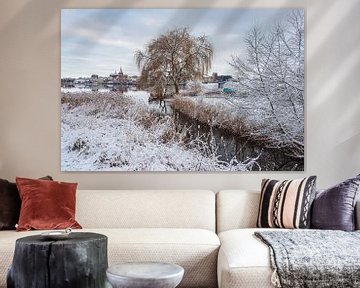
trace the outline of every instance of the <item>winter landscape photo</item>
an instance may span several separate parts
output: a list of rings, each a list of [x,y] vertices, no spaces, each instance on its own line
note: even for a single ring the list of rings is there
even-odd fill
[[[61,171],[304,171],[304,72],[304,9],[249,9],[61,9]]]

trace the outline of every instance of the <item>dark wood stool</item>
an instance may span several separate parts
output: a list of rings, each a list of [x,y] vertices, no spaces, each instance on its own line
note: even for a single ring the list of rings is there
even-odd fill
[[[66,239],[56,240],[49,240],[40,235],[31,236],[20,238],[16,241],[14,257],[12,265],[7,277],[7,288],[98,288],[105,287],[106,283],[106,270],[108,266],[107,251],[107,236],[95,233],[79,232],[74,232],[69,234]]]

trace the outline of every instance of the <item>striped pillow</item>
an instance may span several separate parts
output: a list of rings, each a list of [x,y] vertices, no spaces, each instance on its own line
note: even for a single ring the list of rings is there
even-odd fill
[[[287,180],[282,181],[267,179],[263,179],[261,187],[261,195],[257,223],[257,227],[270,228],[308,228],[310,224],[310,207],[315,195],[315,190],[316,176],[312,176],[301,179]]]

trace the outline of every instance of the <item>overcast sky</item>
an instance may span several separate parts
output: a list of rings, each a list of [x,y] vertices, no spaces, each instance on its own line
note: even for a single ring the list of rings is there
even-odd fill
[[[61,14],[61,77],[88,77],[92,74],[97,74],[101,76],[107,76],[122,67],[124,73],[130,75],[140,75],[134,61],[134,51],[143,50],[148,42],[161,34],[175,28],[188,27],[193,35],[207,35],[214,48],[214,57],[210,74],[215,71],[219,74],[233,74],[233,70],[228,63],[232,55],[244,54],[243,39],[246,34],[255,23],[267,27],[279,20],[291,11],[291,9],[214,9],[62,9]]]

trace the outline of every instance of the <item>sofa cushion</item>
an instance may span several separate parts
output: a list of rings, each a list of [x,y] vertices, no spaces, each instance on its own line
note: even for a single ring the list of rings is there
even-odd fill
[[[18,222],[20,212],[21,202],[20,196],[17,188],[16,184],[8,181],[4,179],[0,179],[0,230],[16,230],[15,226]],[[46,176],[39,179],[52,180],[52,176]]]
[[[77,190],[76,218],[84,228],[192,228],[207,229],[215,232],[215,196],[214,192],[207,190]]]
[[[306,228],[310,227],[310,207],[315,195],[315,188],[316,176],[312,176],[300,179],[288,180],[281,181],[269,179],[263,179],[261,186],[261,194],[257,224],[257,227],[272,228]]]
[[[217,233],[219,233],[228,230],[243,228],[252,228],[256,227],[257,216],[258,212],[260,195],[259,191],[239,190],[222,190],[216,194],[217,220]]]
[[[225,231],[220,233],[219,236],[221,243],[218,259],[218,265],[217,269],[218,273],[218,284],[220,288],[260,287],[265,288],[269,287],[274,287],[271,283],[272,270],[270,264],[270,257],[269,248],[260,240],[254,236],[254,232],[257,231],[266,230],[263,228],[253,228],[251,229],[238,229]]]
[[[183,267],[185,270],[184,278],[179,287],[216,287],[216,268],[218,251],[220,244],[219,239],[213,231],[201,229],[147,228],[139,229],[83,229],[78,231],[101,233],[108,237],[108,254],[109,266],[118,263],[140,261],[161,261],[175,263]],[[17,238],[38,234],[45,231],[36,231],[35,230],[22,232],[6,231],[0,231],[0,262],[0,287],[6,287],[5,283],[5,278],[7,270],[11,263],[15,246],[15,242]]]
[[[17,229],[18,231],[34,229],[55,229],[78,228],[82,228],[75,220],[75,196],[77,184],[44,180],[39,180],[17,177],[16,182],[22,203],[20,213]]]
[[[312,207],[312,212],[311,225],[313,229],[319,229],[353,231],[355,228],[355,210],[356,198],[359,190],[360,180],[360,173],[358,176],[346,180],[327,189],[317,191]]]
[[[18,221],[20,210],[21,202],[19,194],[15,183],[12,183],[4,179],[0,179],[0,230],[10,230],[15,229],[15,226]]]

